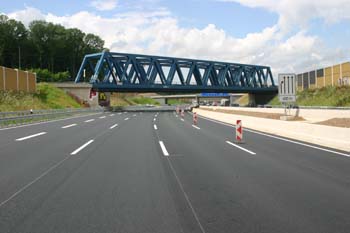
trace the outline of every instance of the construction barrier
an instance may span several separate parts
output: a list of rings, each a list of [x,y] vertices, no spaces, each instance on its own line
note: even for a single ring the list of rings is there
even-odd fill
[[[243,135],[242,122],[241,120],[237,120],[236,123],[236,142],[240,143],[243,142]]]
[[[14,91],[35,92],[36,90],[36,75],[37,74],[26,71],[24,71],[16,69],[12,69],[0,66],[0,90],[10,91],[10,90]]]

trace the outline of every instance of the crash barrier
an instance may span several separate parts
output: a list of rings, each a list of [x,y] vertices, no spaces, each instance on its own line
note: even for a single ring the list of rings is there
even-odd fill
[[[0,128],[2,127],[14,125],[19,125],[26,124],[34,122],[43,121],[48,121],[53,119],[71,116],[76,114],[85,113],[102,112],[104,108],[81,108],[79,109],[62,109],[40,110],[30,110],[24,111],[4,112],[0,112]]]

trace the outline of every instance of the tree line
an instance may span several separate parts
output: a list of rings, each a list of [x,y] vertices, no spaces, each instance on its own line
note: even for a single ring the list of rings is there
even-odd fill
[[[76,28],[66,28],[60,25],[40,20],[31,22],[27,29],[22,22],[10,19],[5,15],[0,15],[0,65],[11,68],[16,68],[32,70],[46,74],[46,78],[39,77],[39,81],[53,81],[66,81],[59,78],[73,80],[78,72],[81,63],[85,54],[99,52],[104,49],[104,42],[99,36],[89,33],[87,34]],[[61,73],[61,75],[57,75],[53,78],[49,78],[48,73]]]

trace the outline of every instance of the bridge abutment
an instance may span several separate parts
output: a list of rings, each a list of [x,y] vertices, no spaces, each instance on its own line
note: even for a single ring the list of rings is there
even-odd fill
[[[250,106],[265,105],[269,103],[277,94],[274,93],[270,94],[272,93],[265,94],[261,93],[257,94],[256,93],[254,94],[249,93],[249,100],[248,105]]]

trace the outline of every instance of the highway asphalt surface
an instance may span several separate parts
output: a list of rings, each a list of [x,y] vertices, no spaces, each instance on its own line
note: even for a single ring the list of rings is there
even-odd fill
[[[91,233],[103,232],[132,233],[183,233],[187,232],[210,233],[238,232],[295,233],[350,233],[350,158],[346,152],[332,150],[328,151],[321,147],[313,147],[250,131],[244,131],[244,144],[234,144],[234,127],[199,117],[197,126],[192,126],[192,116],[186,112],[184,119],[172,112],[120,112],[98,114],[15,128],[0,130],[0,232],[37,233],[45,232],[54,233],[72,232]]]

